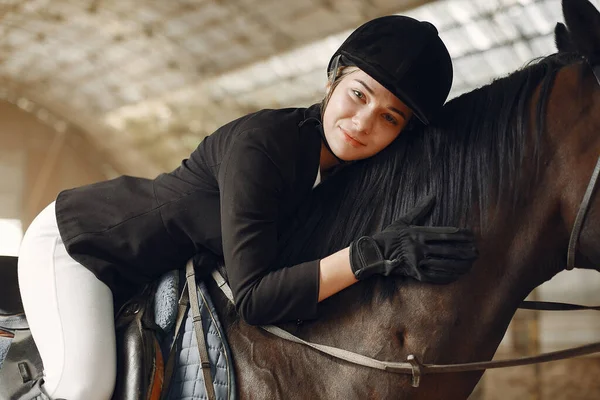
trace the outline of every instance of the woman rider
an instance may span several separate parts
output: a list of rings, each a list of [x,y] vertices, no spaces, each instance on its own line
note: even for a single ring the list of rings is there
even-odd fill
[[[198,148],[173,171],[149,180],[128,176],[64,191],[35,219],[24,236],[19,259],[19,283],[26,315],[45,367],[44,380],[39,382],[42,398],[88,399],[109,399],[115,383],[116,363],[113,311],[145,284],[195,255],[210,252],[223,257],[240,316],[250,324],[264,324],[317,317],[318,302],[373,274],[408,276],[426,282],[449,283],[468,271],[477,254],[470,231],[441,227],[421,230],[413,225],[432,205],[425,203],[378,234],[356,240],[349,247],[327,257],[282,269],[276,258],[278,232],[313,188],[336,166],[375,155],[393,142],[413,117],[427,125],[446,100],[452,81],[452,63],[434,25],[402,16],[388,16],[369,21],[355,30],[334,54],[328,67],[329,79],[325,101],[310,107],[259,111],[240,118],[218,129],[199,144]],[[434,240],[444,259],[425,257],[428,239]]]

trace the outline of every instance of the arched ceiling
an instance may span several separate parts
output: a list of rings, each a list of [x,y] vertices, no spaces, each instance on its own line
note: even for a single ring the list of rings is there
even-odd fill
[[[308,105],[321,99],[325,82],[325,68],[330,56],[352,29],[368,19],[385,14],[402,13],[433,22],[438,28],[454,59],[455,77],[452,95],[464,92],[517,68],[534,57],[554,52],[552,32],[555,23],[562,19],[559,0],[205,0],[169,1],[95,0],[0,0],[0,96],[36,114],[42,113],[58,129],[66,123],[76,125],[85,131],[93,142],[104,151],[118,172],[149,176],[173,168],[195,148],[201,139],[229,120],[260,108]]]

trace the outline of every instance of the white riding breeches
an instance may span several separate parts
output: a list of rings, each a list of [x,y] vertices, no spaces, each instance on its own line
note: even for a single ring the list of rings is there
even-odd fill
[[[107,400],[111,398],[116,378],[116,349],[112,294],[110,289],[91,272],[69,256],[61,239],[57,226],[54,203],[52,203],[37,216],[25,234],[19,251],[18,270],[19,285],[24,308],[33,338],[38,348],[44,367],[44,383],[42,387],[50,398],[63,398],[69,400]]]

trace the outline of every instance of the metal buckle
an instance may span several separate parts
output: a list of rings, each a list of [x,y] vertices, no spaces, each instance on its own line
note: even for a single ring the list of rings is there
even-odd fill
[[[422,374],[422,366],[416,356],[411,354],[407,358],[407,362],[411,365],[412,373],[412,380],[411,385],[416,388],[420,386],[420,381]]]

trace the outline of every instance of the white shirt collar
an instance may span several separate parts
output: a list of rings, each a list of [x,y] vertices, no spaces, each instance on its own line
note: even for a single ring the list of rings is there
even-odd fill
[[[318,169],[317,176],[315,182],[313,186],[313,189],[322,182],[321,181],[320,166]]]

